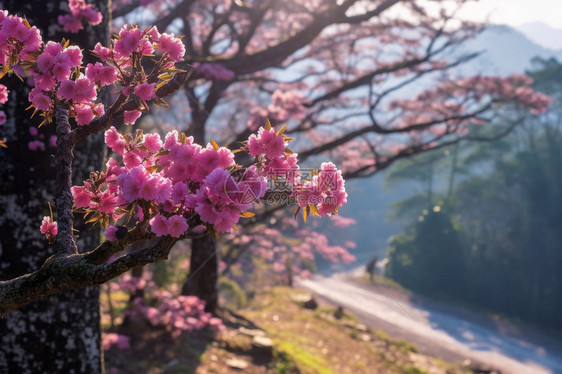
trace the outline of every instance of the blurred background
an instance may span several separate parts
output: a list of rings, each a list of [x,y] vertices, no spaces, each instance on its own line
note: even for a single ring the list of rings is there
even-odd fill
[[[562,1],[546,0],[139,0],[87,1],[104,15],[102,24],[64,23],[57,17],[87,3],[76,0],[29,3],[5,1],[1,5],[28,18],[56,41],[65,36],[78,41],[85,52],[94,48],[91,40],[118,32],[126,24],[182,35],[192,75],[182,88],[159,107],[152,105],[133,126],[121,126],[120,131],[167,132],[180,129],[203,146],[212,140],[233,150],[269,120],[277,130],[286,125],[285,135],[295,138],[288,144],[301,161],[301,170],[309,175],[325,162],[333,162],[344,176],[348,203],[324,218],[316,217],[312,207],[299,211],[286,199],[255,204],[255,217],[243,217],[230,233],[179,242],[167,261],[136,269],[102,286],[32,306],[36,313],[16,311],[0,323],[12,332],[3,338],[5,357],[23,362],[41,359],[74,368],[82,365],[83,344],[90,346],[96,366],[103,356],[107,373],[562,373],[562,50]],[[55,148],[46,141],[55,129],[14,125],[25,120],[10,116],[3,129],[10,145],[0,156],[0,162],[7,175],[0,183],[3,196],[17,195],[20,200],[0,199],[2,211],[18,213],[2,216],[1,280],[37,269],[50,254],[36,233],[21,233],[31,220],[44,215],[53,171],[49,156]],[[80,184],[90,172],[102,168],[103,143],[100,136],[77,150],[76,179]],[[56,331],[59,346],[37,359],[36,335],[44,341]],[[103,355],[91,340],[68,338],[70,331],[86,332],[102,342]],[[98,231],[81,235],[80,245],[89,248],[101,239]],[[291,183],[286,166],[279,165],[279,179]],[[21,168],[13,166],[21,153],[27,155]],[[237,154],[237,162],[245,166],[253,162]],[[20,324],[35,327],[18,335]],[[15,80],[13,91],[28,89]]]
[[[180,127],[203,142],[211,136],[221,144],[235,144],[270,119],[274,126],[287,125],[287,134],[297,139],[290,145],[312,170],[323,161],[334,161],[345,175],[349,203],[328,219],[293,217],[294,206],[281,210],[279,205],[257,207],[258,216],[216,241],[203,264],[192,262],[193,243],[176,248],[173,260],[136,271],[104,287],[102,302],[104,327],[125,340],[133,322],[156,306],[162,315],[147,318],[152,325],[166,325],[161,306],[183,291],[216,260],[218,299],[194,292],[226,321],[226,308],[251,317],[281,348],[290,364],[277,357],[265,367],[278,372],[452,372],[459,371],[521,373],[562,372],[560,343],[562,295],[562,191],[561,99],[562,71],[562,5],[552,1],[482,1],[379,1],[337,2],[341,6],[352,4],[343,15],[326,1],[292,1],[282,5],[269,2],[193,2],[190,32],[196,80],[175,98],[171,111],[143,116],[140,127],[165,131]],[[292,335],[291,322],[302,312],[278,310],[282,303],[313,304],[320,300],[328,304],[320,318],[339,321],[348,311],[361,317],[351,329],[352,339],[371,343],[386,339],[384,351],[407,352],[383,357],[384,364],[347,357],[345,347],[333,363],[316,330],[307,341]],[[243,340],[225,345],[243,361],[220,366],[222,353],[212,353],[210,364],[199,363],[199,370],[244,370],[257,373],[261,358],[243,358],[258,345],[253,337],[251,348],[245,349]],[[166,3],[153,13],[137,9],[113,23],[159,24]],[[179,34],[186,31],[180,17],[165,16],[167,28]],[[175,332],[199,328],[195,313],[190,323],[166,328]],[[451,367],[435,364],[431,355],[456,363]],[[394,349],[394,338],[403,339],[413,345]],[[108,360],[124,371],[109,349]]]

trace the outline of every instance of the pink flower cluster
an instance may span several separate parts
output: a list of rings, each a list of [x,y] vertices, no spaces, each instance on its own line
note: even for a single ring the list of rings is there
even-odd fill
[[[250,155],[256,157],[259,161],[265,177],[272,179],[284,178],[286,182],[292,185],[298,184],[300,174],[299,167],[297,163],[297,154],[286,151],[288,140],[284,135],[276,133],[275,128],[267,130],[261,126],[257,134],[252,134],[248,140],[247,145]]]
[[[347,241],[343,245],[332,245],[329,239],[324,233],[315,231],[309,226],[300,229],[297,221],[281,212],[277,212],[274,216],[273,226],[269,228],[246,226],[225,236],[228,243],[237,246],[246,246],[251,250],[248,254],[248,263],[243,266],[248,271],[252,270],[252,262],[257,256],[271,264],[277,278],[282,282],[286,282],[289,268],[291,274],[304,278],[308,277],[313,268],[312,264],[317,257],[321,257],[326,260],[335,263],[341,262],[350,263],[356,259],[347,251],[355,247],[355,243]],[[337,229],[329,231],[337,236]]]
[[[303,182],[302,189],[296,193],[298,205],[303,208],[311,204],[315,205],[318,211],[319,215],[331,215],[337,212],[339,207],[347,203],[347,194],[345,190],[345,182],[341,174],[334,164],[330,162],[321,163],[320,171],[318,175],[313,176],[311,180]]]
[[[395,127],[402,128],[419,124],[441,121],[448,126],[440,128],[435,135],[442,136],[452,132],[462,133],[466,131],[466,127],[460,126],[476,122],[472,115],[467,119],[461,118],[475,107],[480,107],[486,104],[493,104],[497,103],[503,105],[506,101],[512,101],[528,108],[533,113],[544,113],[552,102],[550,97],[534,90],[529,85],[533,82],[532,78],[520,73],[505,77],[478,76],[446,81],[434,89],[424,91],[412,99],[406,100],[402,99],[394,100],[389,103],[389,110],[397,112]],[[429,131],[436,131],[432,126]],[[447,120],[455,117],[460,119]]]
[[[179,215],[174,215],[168,218],[160,214],[158,214],[150,220],[151,227],[154,234],[159,237],[161,236],[168,235],[178,238],[187,231],[189,227],[185,218]]]
[[[144,297],[135,299],[132,308],[125,311],[126,315],[132,318],[142,317],[155,327],[163,327],[174,336],[179,336],[182,332],[200,330],[208,327],[215,330],[223,330],[224,326],[221,320],[204,311],[205,306],[205,302],[194,296],[176,296],[170,292],[158,288],[152,280],[133,277],[127,274],[119,279],[119,283],[112,283],[112,290],[122,290],[131,294],[140,289],[144,290]]]
[[[282,157],[286,148],[286,143],[283,135],[277,135],[274,128],[267,130],[262,127],[259,129],[258,134],[252,134],[248,140],[248,149],[251,156],[256,157],[263,154],[271,160]]]
[[[254,165],[244,171],[245,172],[240,180],[236,181],[227,170],[216,169],[207,176],[204,180],[204,184],[197,191],[195,195],[191,195],[186,198],[186,205],[194,209],[199,215],[202,220],[213,225],[214,229],[219,232],[224,232],[228,231],[238,222],[240,214],[251,208],[253,201],[261,198],[266,193],[267,185],[265,178],[258,176]]]
[[[82,52],[77,46],[70,46],[64,47],[60,44],[49,41],[45,46],[42,53],[37,58],[37,71],[32,72],[34,79],[35,86],[29,94],[29,100],[39,111],[50,112],[53,99],[67,100],[74,105],[71,115],[75,117],[78,125],[87,125],[97,116],[103,115],[104,111],[103,104],[93,104],[97,97],[96,83],[103,85],[112,83],[115,79],[114,68],[110,66],[104,67],[94,66],[89,63],[85,76],[81,76],[75,79],[71,79],[72,70],[81,66],[83,57]],[[111,77],[113,80],[96,81],[89,78],[97,76],[91,71],[99,71],[101,68],[104,73],[104,78]]]
[[[144,30],[128,25],[124,25],[119,32],[118,40],[114,42],[112,49],[103,46],[99,43],[96,45],[94,51],[101,61],[111,60],[118,63],[123,66],[129,66],[132,54],[135,53],[140,57],[154,53],[156,49],[160,50],[166,59],[170,62],[177,62],[183,59],[185,52],[185,47],[181,39],[170,33],[160,33],[156,27],[150,27]]]
[[[130,346],[130,338],[124,335],[115,333],[102,333],[102,349],[105,351],[109,350],[113,346],[120,350],[128,349]]]
[[[33,127],[29,127],[29,132],[31,136],[35,139],[28,143],[28,149],[32,151],[45,151],[46,147],[45,142],[45,138],[44,134],[40,134],[37,128],[32,126]],[[57,136],[52,134],[49,140],[48,145],[52,148],[56,147]]]
[[[40,233],[45,234],[49,242],[50,243],[54,243],[55,239],[56,241],[56,236],[58,232],[57,223],[52,221],[51,217],[47,216],[44,216],[40,228]]]
[[[215,330],[223,330],[224,326],[221,320],[204,311],[205,302],[194,296],[174,296],[166,291],[156,291],[152,294],[158,299],[159,303],[158,307],[146,306],[143,299],[139,298],[135,299],[135,310],[126,312],[129,316],[138,313],[145,317],[153,326],[162,326],[174,336],[179,336],[183,332],[201,330],[208,327]]]
[[[101,23],[103,16],[93,5],[87,4],[85,0],[69,0],[69,7],[72,14],[59,15],[58,19],[58,23],[63,26],[63,29],[68,32],[75,33],[83,29],[83,23],[94,25]]]
[[[27,60],[32,58],[32,53],[36,52],[41,49],[42,41],[39,31],[36,27],[30,27],[28,23],[21,18],[16,16],[9,16],[7,11],[0,11],[0,65],[17,65],[22,60]]]
[[[8,98],[8,90],[6,86],[1,84],[0,85],[0,104],[3,104],[7,102]]]
[[[323,163],[319,172],[302,182],[297,163],[297,155],[285,147],[288,139],[282,134],[284,130],[260,128],[258,135],[251,135],[246,144],[250,155],[255,156],[256,164],[244,169],[234,163],[234,155],[229,149],[210,143],[205,148],[193,143],[193,138],[174,131],[168,133],[163,142],[158,134],[145,134],[139,129],[134,137],[130,134],[122,135],[113,127],[105,132],[105,142],[118,156],[108,161],[106,172],[94,175],[81,186],[71,187],[76,207],[110,217],[116,223],[125,214],[134,215],[141,221],[149,220],[151,231],[158,237],[168,235],[179,239],[190,229],[194,229],[201,224],[217,232],[226,232],[231,230],[252,206],[254,201],[261,199],[267,191],[267,177],[274,169],[276,182],[290,183],[290,194],[301,206],[319,215],[330,215],[346,202],[347,195],[341,172],[331,163]],[[110,226],[106,231],[106,238],[111,241],[117,240],[117,226]]]
[[[83,75],[80,71],[83,59],[81,48],[53,42],[43,45],[39,32],[20,17],[10,16],[3,10],[0,14],[0,64],[8,66],[7,72],[16,67],[22,72],[21,60],[27,61],[25,68],[30,67],[33,87],[28,98],[36,109],[44,112],[45,120],[52,121],[53,103],[64,100],[71,106],[70,115],[76,119],[78,125],[87,125],[95,118],[104,114],[103,104],[95,104],[97,93],[103,86],[118,82],[123,86],[122,93],[128,96],[134,93],[142,102],[138,109],[129,110],[124,113],[124,123],[133,124],[141,114],[141,110],[148,110],[145,101],[154,99],[157,82],[146,82],[146,77],[139,67],[141,58],[146,55],[150,55],[157,49],[163,54],[157,64],[158,72],[169,72],[173,75],[174,63],[183,59],[185,48],[181,40],[172,34],[165,33],[160,34],[155,26],[144,30],[125,25],[120,31],[117,40],[113,40],[111,49],[98,43],[93,51],[104,63],[88,64]],[[83,0],[70,0],[70,8],[74,16],[85,17],[91,22],[99,22],[98,12]],[[5,101],[8,93],[0,88],[0,102]]]
[[[247,147],[250,155],[257,158],[264,176],[279,182],[281,177],[292,190],[292,195],[297,201],[300,207],[304,208],[314,205],[319,216],[337,213],[337,208],[347,203],[347,194],[345,190],[345,184],[340,171],[331,163],[322,163],[318,175],[314,175],[307,180],[301,181],[302,174],[297,163],[297,154],[287,150],[287,137],[280,132],[276,133],[274,128],[266,129],[261,127],[257,135],[252,134],[248,140]]]
[[[76,207],[108,215],[116,222],[133,203],[139,207],[134,214],[140,221],[149,220],[152,232],[157,236],[169,235],[178,238],[185,234],[190,227],[189,221],[196,213],[201,222],[219,232],[228,231],[239,221],[240,215],[252,207],[252,202],[262,197],[266,190],[266,179],[259,176],[254,166],[238,174],[229,172],[235,166],[233,153],[227,148],[209,145],[205,148],[193,143],[193,139],[175,131],[168,134],[163,142],[158,134],[144,134],[139,130],[135,137],[128,134],[123,136],[113,127],[105,132],[105,143],[121,158],[121,162],[112,157],[107,164],[107,172],[99,174],[99,179],[86,181],[83,186],[72,187]],[[116,229],[111,226],[106,231],[106,239],[116,240]]]

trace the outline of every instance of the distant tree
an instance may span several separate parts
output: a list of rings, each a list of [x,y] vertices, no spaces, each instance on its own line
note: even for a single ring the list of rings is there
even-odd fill
[[[422,1],[391,0],[371,1],[358,0],[293,2],[220,0],[206,1],[114,1],[112,12],[106,12],[105,3],[73,0],[68,3],[60,1],[3,3],[10,12],[28,16],[57,41],[61,39],[61,31],[80,32],[90,37],[89,42],[78,40],[85,58],[90,59],[91,37],[98,36],[106,44],[106,30],[92,28],[96,24],[113,23],[115,34],[131,28],[118,29],[125,23],[141,24],[140,30],[155,24],[162,33],[168,31],[184,35],[185,61],[195,68],[191,79],[169,79],[168,73],[161,77],[171,85],[159,87],[162,96],[180,88],[190,112],[173,114],[189,124],[188,132],[196,143],[204,144],[210,131],[220,132],[222,144],[233,144],[246,139],[269,117],[276,126],[288,121],[286,135],[307,134],[310,140],[301,142],[299,152],[302,160],[332,151],[345,165],[345,175],[349,177],[368,176],[398,160],[429,150],[447,146],[464,139],[479,139],[467,131],[471,124],[488,120],[496,111],[516,104],[534,111],[544,111],[550,99],[529,89],[527,76],[445,78],[447,72],[476,55],[470,54],[453,57],[448,52],[477,33],[482,27],[455,19],[455,13],[444,5],[428,6]],[[32,223],[48,213],[43,201],[62,192],[54,184],[57,170],[46,155],[54,125],[30,130],[28,125],[20,126],[28,89],[13,78],[8,88],[12,99],[5,107],[8,120],[3,131],[8,149],[2,162],[4,172],[2,209],[6,212],[4,229],[15,234],[1,237],[3,264],[21,263],[23,267],[3,268],[3,280],[38,268],[51,253],[32,231]],[[211,235],[192,239],[190,273],[183,293],[196,295],[205,300],[209,312],[215,309],[217,298],[218,263]],[[113,123],[112,113],[119,113],[119,122],[132,122],[150,107],[149,90],[134,93],[141,100],[106,112],[104,126]],[[432,87],[403,100],[395,100],[393,95],[425,77],[435,77]],[[86,145],[83,152],[76,152],[76,160],[85,156],[97,158],[81,170],[86,174],[98,169],[102,157],[98,143]],[[98,108],[79,106],[67,113],[84,125],[93,117],[101,115]],[[37,108],[47,105],[45,94],[31,96]],[[77,127],[80,140],[87,138],[87,127]],[[96,243],[81,234],[85,247],[94,248]],[[72,242],[72,225],[65,225],[66,237]],[[52,222],[47,221],[44,231],[53,234]],[[94,290],[83,299],[95,300],[98,291]],[[74,361],[73,370],[89,371]],[[88,343],[100,340],[94,331]],[[159,65],[148,66],[146,71],[158,71]],[[46,80],[38,83],[44,88],[53,82]],[[89,356],[98,363],[99,352]],[[45,118],[57,116],[47,109]],[[70,97],[71,84],[67,84],[66,96]],[[18,165],[22,155],[30,156]],[[21,170],[37,172],[30,176]],[[21,355],[10,356],[22,362]],[[14,65],[4,59],[3,66]],[[395,9],[405,16],[396,17]],[[94,363],[91,372],[100,366]],[[141,265],[141,261],[127,265]]]
[[[562,195],[560,191],[562,160],[562,129],[560,120],[562,113],[560,90],[562,86],[562,65],[555,60],[536,59],[533,64],[536,70],[527,73],[535,79],[534,88],[552,96],[555,100],[549,111],[541,115],[528,115],[514,131],[497,142],[476,144],[465,148],[460,162],[466,172],[455,188],[446,208],[456,225],[443,224],[428,228],[426,236],[436,240],[435,246],[444,252],[449,245],[447,240],[442,237],[444,228],[450,233],[458,231],[460,240],[455,246],[459,249],[455,259],[440,258],[445,263],[457,264],[461,262],[463,292],[452,295],[481,306],[551,328],[562,328],[557,312],[562,305],[559,270],[562,263],[560,247],[562,227]],[[416,229],[400,235],[389,245],[389,275],[408,286],[429,293],[439,292],[451,284],[446,282],[433,284],[429,289],[423,288],[435,277],[433,264],[425,261],[431,259],[431,250],[419,251],[419,228],[434,214],[430,211],[419,216],[424,221],[413,224]],[[507,112],[509,118],[517,114]],[[420,210],[412,207],[414,213]]]

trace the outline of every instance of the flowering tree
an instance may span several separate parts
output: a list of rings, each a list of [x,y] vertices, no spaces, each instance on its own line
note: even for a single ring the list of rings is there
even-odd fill
[[[216,303],[217,262],[212,236],[189,230],[202,222],[208,231],[234,222],[234,214],[214,214],[225,201],[204,179],[211,175],[191,170],[177,171],[173,169],[174,147],[217,163],[216,180],[249,186],[242,173],[229,173],[236,168],[226,148],[204,147],[207,132],[218,130],[214,114],[220,115],[221,144],[232,144],[249,139],[246,166],[254,164],[258,176],[295,165],[295,156],[273,157],[265,143],[272,140],[271,152],[279,151],[281,143],[268,128],[251,138],[268,116],[277,127],[288,120],[287,135],[304,133],[310,138],[298,147],[301,160],[326,152],[337,152],[347,176],[367,176],[391,164],[395,160],[466,139],[483,138],[470,129],[492,118],[497,109],[514,103],[538,111],[544,110],[549,99],[526,88],[527,77],[450,77],[447,72],[475,55],[447,55],[451,49],[476,33],[481,26],[457,20],[445,3],[431,6],[422,0],[266,1],[213,0],[141,1],[113,1],[112,23],[120,37],[108,51],[109,40],[94,49],[96,32],[109,19],[103,1],[70,0],[31,5],[6,0],[6,6],[44,20],[43,30],[77,31],[88,36],[80,48],[95,51],[99,59],[84,71],[79,69],[77,49],[65,44],[38,45],[36,60],[21,67],[33,71],[35,90],[30,98],[41,120],[73,125],[57,135],[58,149],[67,149],[68,154],[57,156],[59,169],[68,171],[72,146],[84,147],[85,151],[76,150],[76,161],[86,160],[100,152],[98,133],[109,130],[105,139],[118,156],[103,172],[87,175],[102,168],[95,161],[85,162],[73,196],[64,193],[65,204],[57,203],[57,227],[48,214],[42,229],[47,237],[68,244],[55,246],[72,250],[64,255],[76,260],[77,266],[86,255],[75,255],[70,211],[72,198],[96,220],[109,227],[107,237],[117,240],[105,242],[88,258],[108,271],[75,286],[98,283],[120,272],[108,270],[142,263],[140,253],[108,264],[102,262],[123,246],[146,235],[161,235],[155,254],[164,256],[174,241],[184,236],[192,237],[191,271],[196,269],[183,291],[203,297],[211,311]],[[13,101],[6,102],[7,157],[13,166],[4,168],[9,175],[3,188],[19,198],[3,198],[2,208],[12,213],[2,225],[15,233],[12,240],[3,239],[2,257],[35,269],[45,260],[45,252],[23,256],[10,248],[43,248],[28,221],[49,200],[42,187],[55,175],[50,158],[44,156],[52,145],[53,124],[30,130],[14,126],[15,115],[28,95],[23,87],[9,85]],[[134,123],[143,112],[176,90],[181,91],[191,112],[183,118],[189,123],[188,136],[172,135],[164,141],[145,133],[122,137],[109,127],[120,122]],[[121,92],[112,104],[102,107],[94,99],[100,87],[111,82],[114,73]],[[392,95],[427,77],[435,79],[432,88],[399,101]],[[168,63],[175,60],[181,47],[167,31],[184,34],[185,61],[196,69],[178,65],[174,71]],[[167,63],[162,56],[144,71],[138,62],[156,46],[169,54]],[[135,190],[145,183],[174,196],[177,211],[173,212],[162,196],[149,196],[150,191]],[[126,232],[116,220],[122,214],[143,224]],[[188,197],[181,200],[184,187],[175,187],[181,174],[199,185],[186,187]],[[303,206],[305,213],[329,212],[332,207]],[[20,276],[12,266],[9,272],[2,268],[2,280]],[[310,186],[305,180],[294,192],[307,195]],[[237,201],[231,211],[245,212],[244,201]],[[81,234],[83,248],[97,248]],[[204,198],[219,199],[209,207],[202,203]],[[18,61],[5,60],[12,67],[18,72]],[[82,295],[82,300],[96,299],[96,294]],[[72,187],[66,174],[63,190]],[[10,325],[13,331],[19,319],[12,319]],[[20,153],[30,155],[24,161],[17,157]],[[144,248],[143,255],[152,256],[151,249]],[[137,29],[122,25],[142,23]],[[18,189],[32,194],[16,195]],[[31,168],[37,175],[24,175]],[[327,163],[323,168],[327,172],[333,168]],[[87,320],[97,319],[89,312]],[[508,130],[499,128],[498,136]]]
[[[331,150],[346,166],[344,174],[351,177],[367,176],[390,165],[395,160],[466,139],[483,139],[472,128],[491,119],[498,108],[517,103],[536,111],[544,110],[548,101],[547,97],[528,90],[526,77],[454,77],[449,73],[453,68],[473,58],[476,54],[451,54],[454,48],[480,31],[482,26],[455,18],[455,8],[445,2],[382,0],[374,1],[352,0],[340,1],[316,0],[283,2],[218,0],[210,2],[189,0],[168,2],[126,0],[114,3],[114,24],[141,22],[180,31],[185,34],[186,58],[196,69],[193,77],[200,85],[184,85],[185,100],[189,106],[189,133],[202,144],[207,133],[220,132],[224,144],[235,144],[244,140],[268,118],[275,124],[289,123],[287,134],[305,133],[310,142],[300,142],[299,153],[302,160]],[[215,245],[208,237],[193,240],[191,272],[183,292],[204,296],[210,311],[216,304],[217,259],[213,257]],[[403,92],[421,80],[433,80],[432,88],[398,100],[395,93]],[[498,129],[499,136],[509,129]]]
[[[176,240],[232,230],[241,217],[249,217],[252,203],[266,194],[266,178],[272,163],[289,164],[294,171],[290,194],[304,211],[322,215],[335,213],[347,200],[341,173],[330,163],[323,163],[313,178],[301,179],[293,152],[287,148],[288,139],[284,134],[284,127],[277,131],[268,123],[248,139],[243,148],[254,158],[255,165],[245,168],[235,164],[233,152],[212,142],[204,148],[193,142],[193,138],[176,131],[167,134],[164,143],[158,134],[121,135],[111,124],[118,120],[132,126],[150,101],[165,104],[163,98],[179,88],[188,79],[189,71],[176,68],[185,53],[183,42],[172,34],[160,34],[154,26],[143,30],[125,25],[108,48],[97,43],[93,51],[100,61],[82,68],[82,50],[66,41],[43,43],[39,30],[24,19],[1,11],[0,18],[2,76],[12,74],[28,78],[33,86],[28,96],[32,109],[42,117],[41,126],[45,124],[56,126],[56,222],[52,213],[44,217],[40,229],[49,243],[55,245],[55,253],[35,272],[0,283],[0,314],[4,315],[34,300],[54,293],[103,283],[132,268],[166,258]],[[75,144],[105,129],[105,144],[120,158],[109,158],[105,171],[93,172],[81,186],[72,186],[72,161]],[[98,222],[105,227],[106,241],[89,252],[79,253],[73,233],[73,207],[93,216],[88,222]],[[107,109],[95,101],[102,87],[110,84],[121,86],[118,95]],[[157,238],[155,244],[128,252],[110,262],[110,257],[121,252],[132,243]],[[159,55],[151,70],[145,72],[142,59],[158,49]],[[118,224],[135,218],[136,222],[130,230]],[[331,197],[320,201],[319,196]]]

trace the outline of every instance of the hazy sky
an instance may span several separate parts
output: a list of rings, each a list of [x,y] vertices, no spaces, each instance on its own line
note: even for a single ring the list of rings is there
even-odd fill
[[[542,21],[555,28],[562,29],[562,0],[480,0],[477,2],[465,5],[462,15],[468,18],[476,20],[483,20],[486,15],[490,14],[490,21],[493,23],[508,24],[514,26],[518,26],[524,23],[538,21]]]

